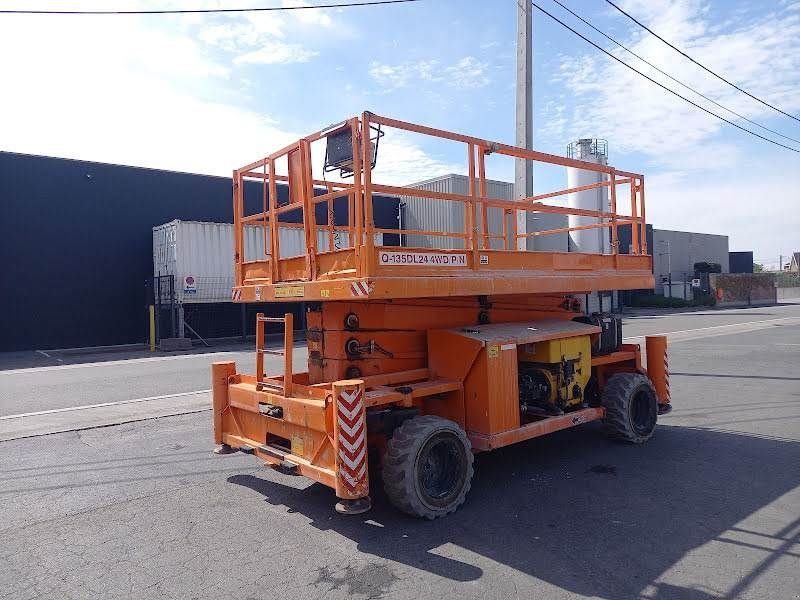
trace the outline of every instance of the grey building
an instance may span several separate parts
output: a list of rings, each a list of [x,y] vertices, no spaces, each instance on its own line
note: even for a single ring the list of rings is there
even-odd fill
[[[653,246],[649,249],[653,257],[654,272],[656,284],[655,293],[669,295],[665,285],[669,280],[670,272],[673,285],[678,283],[683,284],[685,278],[691,280],[694,270],[694,263],[699,262],[720,263],[723,274],[729,272],[729,243],[728,236],[722,235],[658,229],[653,228]]]
[[[464,233],[464,203],[460,201],[441,200],[412,196],[401,196],[400,216],[402,229],[460,233]],[[458,174],[449,174],[408,185],[422,190],[462,195],[469,195],[469,177]],[[441,236],[406,234],[402,240],[402,246],[429,248],[464,248],[463,238]],[[528,212],[526,218],[527,232],[563,228],[567,227],[568,219],[566,215]],[[565,232],[551,235],[527,238],[527,248],[531,250],[568,251],[568,236]],[[494,180],[487,180],[487,197],[505,200],[515,200],[513,183]],[[498,235],[502,233],[502,208],[488,208],[488,228],[490,234]],[[489,241],[492,249],[500,249],[504,248],[503,239],[496,238]],[[479,213],[478,218],[479,233],[482,229]],[[506,231],[511,231],[508,223]]]

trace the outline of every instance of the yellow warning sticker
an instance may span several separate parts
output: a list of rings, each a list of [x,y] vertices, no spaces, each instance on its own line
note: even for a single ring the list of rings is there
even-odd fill
[[[296,456],[303,456],[304,450],[304,441],[302,437],[294,435],[291,439],[291,453]]]
[[[275,298],[285,298],[304,297],[304,286],[284,286],[282,287],[276,287],[274,294]]]
[[[330,296],[330,290],[328,289],[321,289],[320,292],[320,297],[325,298],[329,298]]]
[[[487,354],[489,359],[497,358],[499,355],[499,349],[497,345],[490,345],[487,350]]]

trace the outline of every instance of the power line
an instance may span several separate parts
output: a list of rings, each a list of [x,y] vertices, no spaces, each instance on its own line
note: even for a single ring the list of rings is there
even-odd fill
[[[763,140],[799,154],[799,150],[765,137],[719,115],[686,97],[678,93],[618,58],[613,54],[589,39],[544,9],[533,2],[534,7],[582,39],[614,60],[672,94],[711,115],[743,131]]]
[[[609,40],[617,46],[651,67],[671,80],[724,110],[747,122],[773,134],[796,143],[800,144],[800,140],[785,135],[769,128],[742,115],[718,102],[674,77],[640,55],[634,52],[607,34],[602,31],[558,0],[552,0],[557,4],[592,29]]]
[[[610,0],[604,0],[609,4],[626,16],[638,25],[689,60],[717,78],[741,92],[764,105],[788,117],[800,122],[800,118],[788,113],[765,101],[737,85],[715,72],[705,66],[669,42],[615,4]]]
[[[280,11],[356,7],[372,6],[416,2],[421,0],[372,0],[374,1],[351,2],[336,4],[324,4],[297,6],[238,8],[194,9],[135,10],[66,11],[60,10],[0,10],[0,14],[26,14],[49,15],[153,15],[186,14],[233,13]]]

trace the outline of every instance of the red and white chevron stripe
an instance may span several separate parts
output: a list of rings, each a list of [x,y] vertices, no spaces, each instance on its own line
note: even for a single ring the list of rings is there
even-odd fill
[[[671,399],[669,383],[669,373],[668,355],[666,351],[664,353],[664,377],[665,381],[666,401],[667,403],[671,402]]]
[[[353,296],[361,297],[368,296],[372,290],[373,285],[369,282],[357,281],[352,283],[351,284],[351,292]]]
[[[365,497],[368,493],[367,462],[367,448],[365,415],[363,399],[363,392],[361,388],[349,389],[340,389],[337,400],[337,478],[347,497],[356,498]]]
[[[232,301],[239,301],[241,298],[241,289],[232,289],[232,293],[231,295]]]

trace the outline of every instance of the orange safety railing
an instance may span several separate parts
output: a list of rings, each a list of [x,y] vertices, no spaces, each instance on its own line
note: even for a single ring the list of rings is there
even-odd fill
[[[264,283],[284,281],[312,281],[318,278],[320,256],[345,251],[355,255],[355,260],[344,265],[341,272],[345,277],[370,277],[376,273],[375,234],[419,235],[463,239],[463,252],[473,253],[472,268],[477,268],[479,251],[492,249],[491,240],[501,240],[505,252],[538,252],[525,249],[527,238],[601,228],[610,231],[611,254],[619,254],[619,226],[631,226],[631,255],[648,255],[645,224],[644,179],[642,175],[599,164],[538,152],[397,120],[365,112],[360,118],[355,117],[321,130],[235,171],[233,175],[235,262],[235,286],[246,285],[242,265],[259,265],[257,281]],[[463,144],[466,150],[469,187],[466,195],[384,184],[372,180],[374,147],[369,134],[374,127],[391,128]],[[490,154],[567,167],[573,167],[603,174],[603,180],[596,183],[544,193],[513,201],[487,197],[486,159]],[[464,230],[455,232],[376,227],[373,218],[373,193],[464,203]],[[352,181],[331,181],[315,178],[312,166],[312,144],[349,129],[352,142]],[[518,232],[516,215],[529,212],[568,215],[597,218],[595,223],[530,232]],[[544,204],[542,200],[604,187],[609,187],[609,211],[591,210]],[[263,254],[254,258],[245,255],[245,229],[248,225],[263,229]],[[245,215],[245,185],[250,180],[261,184],[260,211]],[[347,225],[336,225],[334,221],[334,202],[341,198],[347,198]],[[281,246],[287,239],[296,239],[302,246],[302,255],[282,257]],[[489,209],[499,209],[502,215],[500,232],[490,232],[488,213]],[[278,182],[288,187],[288,201],[282,204],[278,200]],[[326,223],[317,223],[316,206],[326,204]],[[619,187],[628,186],[627,198],[620,196]],[[629,203],[629,213],[618,211]]]
[[[280,391],[287,396],[292,394],[293,376],[292,363],[294,342],[293,333],[293,313],[286,313],[283,318],[271,317],[265,317],[263,313],[258,313],[256,319],[256,373],[257,389],[261,390],[271,387]],[[284,327],[284,345],[282,351],[265,349],[265,323],[282,323]],[[264,354],[276,354],[284,357],[284,371],[282,381],[274,378],[266,378],[264,370]]]

